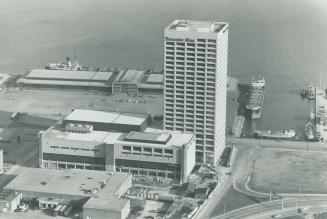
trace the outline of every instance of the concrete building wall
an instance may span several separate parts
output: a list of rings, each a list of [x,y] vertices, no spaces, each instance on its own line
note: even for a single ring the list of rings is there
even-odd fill
[[[124,219],[127,217],[126,215],[125,208],[124,211],[112,211],[100,209],[88,208],[83,207],[83,219],[110,219]],[[128,211],[127,216],[129,212],[130,211]]]
[[[3,165],[3,150],[0,150],[0,173],[3,173],[4,170]]]
[[[215,105],[216,103],[215,110],[216,108],[215,115],[215,139],[214,137],[215,146],[214,161],[217,162],[225,147],[226,125],[226,116],[227,94],[227,76],[228,54],[228,27],[218,35],[217,44],[217,49],[216,80],[216,98]]]
[[[167,163],[179,164],[181,162],[180,157],[178,154],[180,150],[180,147],[173,148],[171,147],[166,147],[168,148],[157,146],[144,146],[129,144],[125,143],[127,144],[115,144],[115,148],[114,151],[115,155],[115,159],[137,160],[142,161],[156,162]],[[165,149],[173,152],[173,154],[172,155],[165,153]],[[131,151],[124,150],[124,146],[131,147]],[[140,152],[133,150],[133,148],[138,148],[141,150]],[[162,151],[162,153],[157,153],[156,154],[155,149]],[[145,150],[151,150],[152,152],[148,152]]]
[[[105,143],[90,140],[90,141],[75,140],[71,140],[58,138],[47,138],[43,136],[42,141],[41,139],[42,145],[42,152],[45,153],[65,154],[68,155],[83,156],[100,157],[102,158],[105,157]]]
[[[115,149],[114,144],[107,144],[105,147],[105,170],[108,171],[115,171]]]
[[[24,198],[35,198],[46,197],[58,199],[64,199],[67,201],[71,200],[75,200],[75,201],[88,199],[91,196],[87,194],[84,195],[86,196],[77,196],[73,195],[59,194],[47,193],[34,191],[16,190],[15,190],[16,192],[21,193]]]
[[[190,142],[188,145],[184,145],[182,149],[182,153],[183,152],[181,155],[183,156],[181,160],[182,160],[182,170],[181,174],[182,178],[182,183],[187,182],[187,178],[192,171],[195,165],[196,157],[195,159],[196,152],[195,147],[196,149],[196,141],[195,136]]]

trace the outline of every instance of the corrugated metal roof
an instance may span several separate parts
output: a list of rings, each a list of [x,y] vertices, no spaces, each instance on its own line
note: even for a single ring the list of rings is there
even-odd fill
[[[33,78],[44,79],[53,80],[51,79],[64,80],[76,80],[95,81],[108,81],[112,75],[114,73],[110,72],[104,72],[84,71],[71,71],[57,70],[37,69],[33,69],[26,77],[26,78],[33,79]]]

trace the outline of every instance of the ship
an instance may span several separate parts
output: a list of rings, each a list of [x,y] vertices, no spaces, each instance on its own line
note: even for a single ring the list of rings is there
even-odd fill
[[[259,78],[257,75],[257,77],[251,80],[250,88],[250,92],[246,105],[245,116],[249,119],[259,119],[261,116],[264,99],[264,95],[265,79],[263,78]]]
[[[305,135],[307,140],[310,141],[314,141],[316,139],[315,134],[315,129],[312,123],[310,122],[308,122],[305,127]]]
[[[268,129],[268,130],[263,131],[257,130],[254,131],[254,137],[261,138],[281,139],[285,139],[285,140],[294,138],[296,135],[296,131],[291,129],[289,130],[278,130],[272,131]]]
[[[308,90],[306,89],[302,89],[301,94],[302,99],[303,98],[307,97],[308,93]]]
[[[265,86],[265,79],[262,77],[261,79],[258,74],[256,77],[251,80],[251,87],[258,88],[264,88]]]
[[[316,96],[314,87],[313,87],[311,84],[307,90],[307,96],[306,97],[310,100],[316,99],[315,98]]]

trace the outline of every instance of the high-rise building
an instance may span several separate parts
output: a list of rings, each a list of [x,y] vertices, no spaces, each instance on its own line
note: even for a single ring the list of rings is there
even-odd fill
[[[228,51],[228,23],[207,21],[176,20],[165,28],[164,47],[164,129],[191,132],[196,133],[196,160],[216,164],[225,146],[226,108],[227,61]]]

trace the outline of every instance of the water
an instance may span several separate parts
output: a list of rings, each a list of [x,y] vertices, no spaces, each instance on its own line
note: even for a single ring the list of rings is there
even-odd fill
[[[15,73],[21,73],[33,68],[43,67],[47,63],[63,60],[68,55],[72,56],[75,48],[77,48],[79,62],[84,65],[94,66],[141,67],[161,67],[163,56],[163,30],[165,26],[177,18],[229,21],[230,25],[229,52],[229,75],[239,77],[241,81],[248,81],[258,72],[262,73],[267,82],[267,92],[263,110],[262,119],[245,125],[257,128],[293,128],[304,125],[309,113],[308,103],[301,100],[299,92],[311,82],[318,86],[320,73],[323,82],[327,81],[327,2],[323,0],[304,1],[300,0],[287,1],[283,0],[221,0],[217,1],[209,0],[88,0],[81,1],[48,0],[14,0],[10,1],[0,1],[0,72]]]

